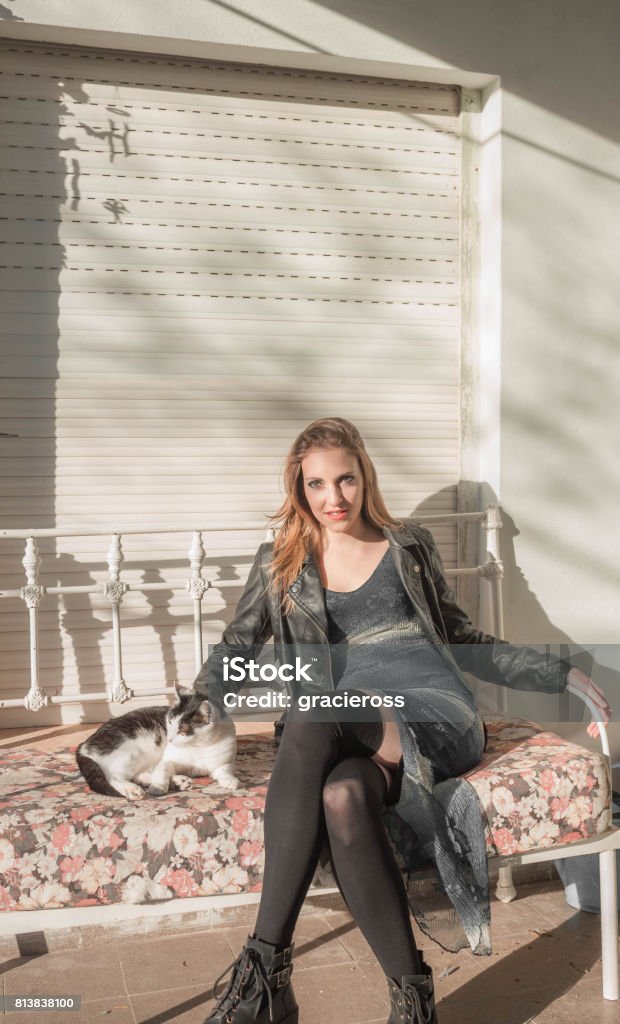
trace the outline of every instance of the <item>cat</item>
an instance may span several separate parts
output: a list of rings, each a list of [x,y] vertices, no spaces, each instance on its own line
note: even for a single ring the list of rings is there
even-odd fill
[[[76,754],[77,765],[93,792],[136,800],[143,798],[147,789],[151,796],[164,795],[171,788],[185,790],[191,787],[191,776],[209,775],[222,787],[233,790],[240,785],[234,773],[236,750],[236,736],[234,724],[230,719],[220,716],[208,701],[201,698],[196,693],[175,684],[178,700],[174,707],[152,707],[136,709],[106,722],[77,747]]]

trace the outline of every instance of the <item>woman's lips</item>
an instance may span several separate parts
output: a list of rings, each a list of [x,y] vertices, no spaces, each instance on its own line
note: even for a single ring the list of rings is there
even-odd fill
[[[338,520],[344,518],[348,514],[348,510],[344,510],[336,512],[329,512],[325,514],[331,519]]]

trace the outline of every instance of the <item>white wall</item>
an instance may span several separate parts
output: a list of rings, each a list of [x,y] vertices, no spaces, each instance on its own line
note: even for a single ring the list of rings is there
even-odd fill
[[[525,641],[613,644],[620,634],[619,539],[615,513],[620,504],[620,436],[615,399],[619,391],[620,366],[615,352],[619,317],[617,273],[620,152],[615,95],[620,14],[616,0],[556,3],[438,0],[324,0],[323,4],[302,0],[235,0],[234,5],[208,0],[106,0],[65,0],[2,0],[0,14],[8,31],[33,32],[32,23],[187,39],[206,42],[455,68],[501,77],[503,221],[501,263],[501,349],[502,369],[499,496],[505,513],[506,634]],[[619,674],[610,670],[603,680],[615,706],[620,706]],[[479,478],[496,485],[483,457]],[[599,648],[599,659],[611,661],[611,654]]]

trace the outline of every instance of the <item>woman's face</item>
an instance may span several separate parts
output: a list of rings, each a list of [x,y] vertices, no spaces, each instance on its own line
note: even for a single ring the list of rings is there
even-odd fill
[[[326,529],[336,533],[348,533],[360,518],[364,496],[364,483],[361,470],[356,456],[341,448],[316,450],[307,454],[301,463],[303,477],[304,493],[311,511],[320,525]]]

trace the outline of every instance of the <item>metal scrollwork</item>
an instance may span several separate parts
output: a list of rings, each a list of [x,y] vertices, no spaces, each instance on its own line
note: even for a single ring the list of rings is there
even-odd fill
[[[24,705],[27,710],[34,711],[38,711],[49,704],[48,697],[40,690],[31,690],[24,699]]]
[[[111,696],[112,700],[118,703],[124,703],[132,697],[132,692],[125,684],[122,680],[115,683],[114,684],[111,691]]]
[[[106,580],[103,585],[103,594],[108,597],[113,604],[120,604],[128,588],[125,582],[118,580]]]
[[[38,608],[39,604],[44,593],[44,587],[38,584],[28,584],[21,588],[21,595],[28,608]]]
[[[186,587],[193,599],[203,600],[202,599],[209,586],[207,582],[201,578],[195,578],[187,580]]]
[[[504,566],[502,561],[498,559],[499,560],[492,560],[479,567],[479,572],[482,577],[488,579],[503,578],[504,574]]]

